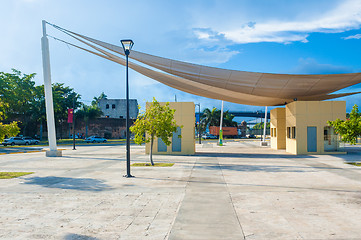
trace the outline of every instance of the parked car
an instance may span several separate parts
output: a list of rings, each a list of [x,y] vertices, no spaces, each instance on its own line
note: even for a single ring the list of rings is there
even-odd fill
[[[35,144],[39,144],[39,140],[34,139],[30,137],[23,137],[23,141],[24,139],[27,143],[28,142],[29,145]]]
[[[218,136],[211,134],[206,134],[201,137],[204,139],[218,139]]]
[[[257,137],[253,134],[247,134],[246,137],[249,138],[255,138]]]
[[[107,142],[107,139],[97,136],[91,136],[87,138],[84,140],[84,141],[88,143],[98,143],[105,142],[103,143]]]
[[[6,139],[1,143],[5,146],[10,145],[12,146],[17,145],[29,145],[29,142],[28,142],[24,140],[20,137],[12,137],[8,139]]]

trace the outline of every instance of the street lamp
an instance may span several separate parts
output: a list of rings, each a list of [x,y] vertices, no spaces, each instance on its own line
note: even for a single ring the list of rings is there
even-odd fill
[[[199,110],[198,108],[199,111],[198,112],[198,130],[199,144],[201,144],[201,140],[200,125],[200,119],[201,121],[200,116],[200,103],[194,105],[197,106],[198,106]]]
[[[126,156],[127,174],[123,176],[126,178],[133,177],[130,172],[130,140],[129,123],[130,119],[129,114],[129,93],[128,74],[128,57],[132,48],[134,44],[133,40],[128,39],[124,39],[126,40],[121,40],[121,43],[123,47],[124,52],[126,56]]]
[[[76,150],[75,145],[75,99],[76,95],[74,93],[73,100],[73,114],[72,116],[73,120],[72,118],[73,133],[73,150]]]

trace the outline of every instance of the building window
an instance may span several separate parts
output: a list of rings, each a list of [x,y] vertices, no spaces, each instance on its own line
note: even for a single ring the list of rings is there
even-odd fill
[[[120,119],[123,119],[123,116],[119,116]]]
[[[324,127],[324,141],[328,141],[330,138],[329,131],[329,127]]]
[[[109,104],[106,104],[106,109],[109,109]]]
[[[290,127],[287,127],[287,138],[291,138],[291,131]]]
[[[296,137],[296,127],[287,127],[287,138],[295,139]]]
[[[112,109],[115,109],[115,104],[112,104]]]
[[[292,138],[295,139],[296,137],[296,127],[292,127]]]
[[[271,128],[270,134],[271,132],[271,137],[276,137],[277,136],[276,133],[276,128]]]

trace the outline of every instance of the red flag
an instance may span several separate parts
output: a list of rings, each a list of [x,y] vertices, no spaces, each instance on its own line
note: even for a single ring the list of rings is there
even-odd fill
[[[68,123],[73,123],[73,109],[68,109]]]

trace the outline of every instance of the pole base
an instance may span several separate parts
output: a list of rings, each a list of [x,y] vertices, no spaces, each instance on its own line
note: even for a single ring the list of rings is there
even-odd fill
[[[46,157],[62,157],[62,151],[60,150],[50,150],[46,151]]]
[[[268,142],[264,141],[262,141],[260,145],[261,146],[268,146]]]
[[[128,178],[133,178],[135,176],[131,175],[125,174],[127,175],[123,175],[123,177]]]

